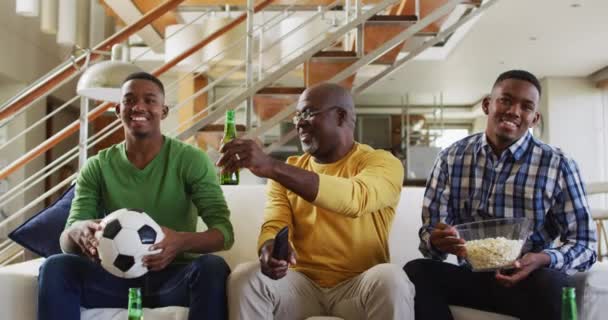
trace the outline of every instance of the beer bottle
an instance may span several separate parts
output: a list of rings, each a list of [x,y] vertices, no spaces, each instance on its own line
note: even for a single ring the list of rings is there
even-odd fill
[[[569,287],[564,287],[562,290],[562,297],[561,320],[577,320],[577,308],[575,292],[575,288]]]
[[[235,122],[235,114],[234,110],[227,110],[226,113],[225,123],[224,130],[224,135],[222,141],[222,145],[236,138],[237,134]],[[234,172],[228,172],[220,173],[220,184],[225,185],[239,185],[239,174],[238,170]]]
[[[141,292],[141,288],[129,288],[128,311],[128,320],[144,320],[143,313]]]

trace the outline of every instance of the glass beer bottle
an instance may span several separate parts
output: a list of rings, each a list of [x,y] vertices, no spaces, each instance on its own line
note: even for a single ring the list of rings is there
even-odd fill
[[[577,320],[577,307],[576,302],[575,289],[571,287],[564,287],[562,290],[562,305],[561,314],[562,312],[561,319],[564,320]]]
[[[234,110],[227,110],[226,113],[225,123],[224,130],[224,135],[222,141],[222,145],[236,138],[237,134],[235,122],[235,114]],[[220,173],[220,184],[225,185],[239,185],[239,173],[237,169],[235,172],[228,172]]]
[[[143,310],[142,305],[141,288],[129,288],[128,311],[128,320],[143,320]]]

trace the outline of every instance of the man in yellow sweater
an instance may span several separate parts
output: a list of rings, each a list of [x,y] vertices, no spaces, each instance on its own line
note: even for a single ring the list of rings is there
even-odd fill
[[[222,147],[223,154],[218,163],[226,172],[246,167],[258,176],[268,178],[268,200],[265,212],[265,219],[258,242],[260,261],[238,266],[229,279],[228,292],[230,319],[305,319],[312,316],[329,315],[350,319],[414,319],[414,287],[398,266],[389,264],[388,238],[402,186],[404,171],[400,161],[387,152],[354,142],[355,115],[353,99],[349,91],[335,84],[322,84],[306,90],[299,99],[294,121],[305,155],[290,158],[284,163],[267,156],[256,143],[250,140],[235,139]],[[274,236],[284,226],[289,226],[290,240],[289,257],[285,260],[278,260],[271,257]]]

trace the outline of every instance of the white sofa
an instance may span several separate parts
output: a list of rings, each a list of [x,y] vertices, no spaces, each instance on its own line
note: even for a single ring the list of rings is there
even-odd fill
[[[236,243],[230,251],[220,253],[232,268],[242,262],[256,260],[256,242],[262,220],[262,214],[265,201],[265,186],[260,185],[227,186],[223,188],[231,211],[231,219],[234,225]],[[31,320],[36,319],[37,289],[37,275],[42,258],[1,268],[0,269],[0,319]],[[405,187],[402,193],[400,202],[389,240],[392,263],[402,266],[409,260],[422,257],[417,248],[419,243],[417,232],[421,222],[420,215],[424,188]],[[597,263],[590,272],[577,275],[577,294],[579,302],[580,319],[608,319],[608,263]],[[164,319],[182,320],[187,318],[187,308],[175,307],[145,310],[145,320]],[[452,310],[456,319],[461,320],[493,319],[497,320],[514,318],[466,308],[453,306]],[[83,310],[82,319],[126,319],[125,310],[117,309],[93,309]],[[318,317],[315,319],[332,319],[327,317]]]

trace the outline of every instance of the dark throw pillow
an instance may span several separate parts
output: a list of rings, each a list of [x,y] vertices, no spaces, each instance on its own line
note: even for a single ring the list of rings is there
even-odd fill
[[[61,253],[59,241],[60,236],[65,227],[71,206],[71,203],[74,196],[74,184],[69,189],[64,192],[52,205],[44,209],[29,219],[9,234],[9,238],[29,250],[43,257],[47,257],[51,255]]]

